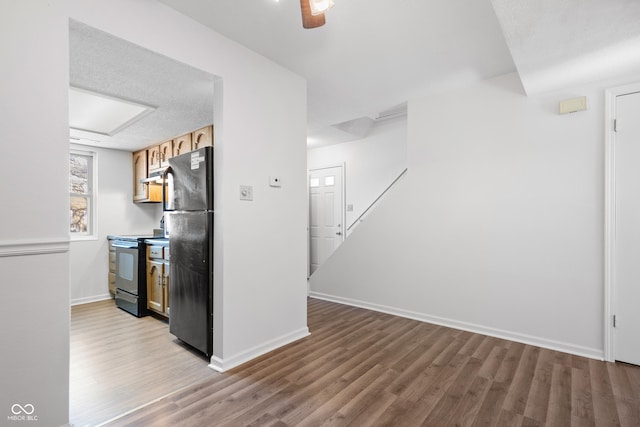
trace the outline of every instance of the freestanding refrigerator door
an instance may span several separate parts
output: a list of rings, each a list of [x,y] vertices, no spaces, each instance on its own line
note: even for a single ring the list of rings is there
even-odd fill
[[[205,147],[200,149],[177,156],[169,159],[169,163],[171,171],[169,175],[171,181],[168,187],[169,193],[168,195],[169,205],[167,210],[186,211],[213,210],[213,147]]]
[[[170,216],[171,229],[170,246],[171,250],[170,273],[171,280],[170,289],[170,332],[184,342],[203,352],[208,356],[212,355],[213,329],[212,321],[213,317],[213,269],[212,254],[213,212],[178,212],[174,211],[164,214]]]

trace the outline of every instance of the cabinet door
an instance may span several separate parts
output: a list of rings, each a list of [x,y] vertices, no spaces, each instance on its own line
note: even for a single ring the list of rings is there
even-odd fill
[[[164,314],[169,317],[169,311],[170,303],[169,298],[170,278],[169,274],[170,266],[168,262],[164,262]],[[167,249],[165,247],[165,252]]]
[[[115,281],[116,283],[116,278],[115,273],[109,272],[108,275],[108,285],[109,291],[111,295],[115,295],[116,291],[116,286]]]
[[[191,133],[184,135],[173,140],[174,156],[175,156],[189,152],[192,150],[192,134]]]
[[[147,263],[147,307],[150,309],[159,313],[163,313],[164,298],[163,285],[163,270],[164,264],[162,261],[158,262],[149,260]]]
[[[133,195],[133,200],[142,200],[147,198],[146,187],[145,183],[141,183],[141,180],[148,178],[147,150],[141,150],[133,153],[133,175],[134,179],[133,188],[134,188]]]
[[[192,133],[192,149],[195,150],[207,146],[213,146],[213,126],[207,126]]]
[[[160,154],[160,147],[158,146],[153,146],[155,147],[151,147],[148,149],[149,163],[149,170],[152,171],[160,168],[160,161],[161,163]]]
[[[160,154],[160,168],[164,168],[168,166],[168,161],[173,155],[173,141],[170,140],[163,143],[159,146]]]
[[[116,252],[114,251],[109,251],[109,271],[115,273],[116,265]]]
[[[115,251],[109,251],[109,265],[108,282],[108,286],[109,292],[114,296],[116,291],[115,279],[116,257]]]

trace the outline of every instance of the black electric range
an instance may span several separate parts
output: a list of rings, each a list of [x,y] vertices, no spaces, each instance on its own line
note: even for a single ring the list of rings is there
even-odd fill
[[[117,306],[122,309],[137,317],[142,317],[148,315],[147,304],[146,259],[145,255],[146,251],[147,241],[155,239],[163,239],[162,236],[139,235],[135,236],[109,235],[110,245],[115,248],[116,256],[116,288],[115,301]]]

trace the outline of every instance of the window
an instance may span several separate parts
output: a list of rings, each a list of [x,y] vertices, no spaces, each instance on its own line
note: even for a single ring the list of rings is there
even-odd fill
[[[95,153],[82,151],[72,150],[70,153],[69,174],[70,208],[69,214],[70,222],[70,234],[72,239],[95,238],[95,224],[94,220],[95,214],[94,188],[95,178],[94,173]]]

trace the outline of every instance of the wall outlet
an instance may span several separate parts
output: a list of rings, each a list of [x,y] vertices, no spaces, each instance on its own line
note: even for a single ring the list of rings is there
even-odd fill
[[[251,201],[253,200],[253,190],[252,186],[240,185],[240,200]]]
[[[280,176],[270,176],[269,179],[269,185],[272,187],[281,187],[281,180]]]

